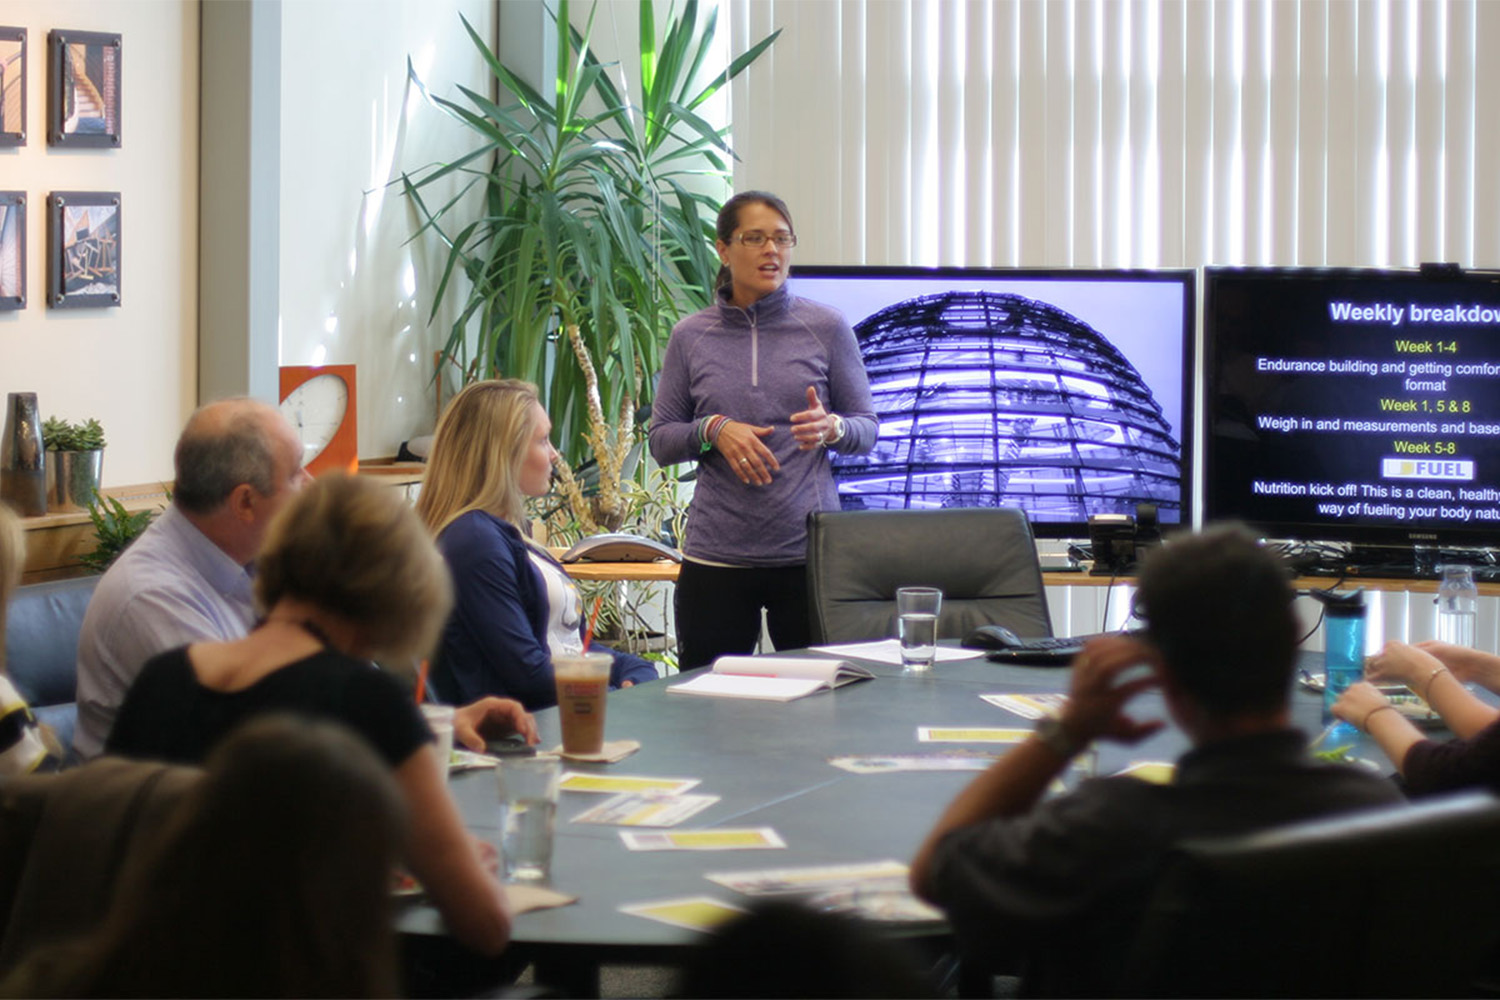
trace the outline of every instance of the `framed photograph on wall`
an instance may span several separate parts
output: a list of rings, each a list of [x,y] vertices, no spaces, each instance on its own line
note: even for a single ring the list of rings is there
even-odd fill
[[[27,42],[27,32],[24,28],[0,26],[0,147],[12,147],[25,145]]]
[[[121,253],[120,196],[118,192],[52,192],[48,197],[48,304],[55,308],[111,307],[121,305],[120,261]]]
[[[56,146],[92,147],[117,147],[121,145],[120,115],[121,109],[121,38],[120,34],[62,30],[49,31],[48,92],[49,109],[48,144]]]
[[[0,191],[0,311],[19,310],[26,305],[26,272],[25,261],[26,239],[26,197],[23,191]]]

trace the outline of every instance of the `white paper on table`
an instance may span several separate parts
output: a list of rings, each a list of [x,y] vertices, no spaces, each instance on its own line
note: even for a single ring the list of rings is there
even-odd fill
[[[817,646],[811,647],[814,651],[831,653],[840,656],[857,658],[894,665],[902,665],[899,639],[892,638],[886,640]],[[946,646],[937,646],[935,656],[935,662],[946,662],[979,658],[985,655],[985,651]]]
[[[1028,694],[1014,693],[1000,694],[980,694],[981,699],[988,703],[1030,720],[1056,716],[1067,699],[1066,695],[1054,693],[1034,693]]]
[[[888,884],[904,880],[908,874],[908,866],[894,859],[874,862],[812,866],[750,871],[707,873],[706,878],[727,888],[751,896],[820,892],[853,885]]]
[[[641,832],[622,830],[620,835],[626,847],[631,851],[784,849],[786,845],[783,839],[770,827],[753,828],[722,828],[660,832]]]
[[[828,686],[816,679],[781,678],[710,673],[704,673],[692,679],[669,687],[669,691],[683,694],[784,702],[806,697]]]
[[[721,797],[713,795],[626,792],[614,796],[574,817],[571,822],[624,826],[665,827],[675,826],[719,801]]]
[[[967,751],[956,751],[948,753],[896,755],[850,755],[830,758],[829,763],[844,770],[857,774],[884,774],[902,772],[962,771],[983,771],[997,760],[997,755]]]

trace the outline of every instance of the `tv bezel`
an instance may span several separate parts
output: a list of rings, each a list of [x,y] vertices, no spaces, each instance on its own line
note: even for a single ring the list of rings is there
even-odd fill
[[[788,279],[796,294],[798,278],[874,278],[1022,282],[1121,282],[1173,284],[1184,288],[1181,322],[1180,411],[1174,430],[1178,432],[1180,449],[1180,520],[1159,526],[1166,536],[1193,528],[1196,522],[1196,472],[1195,453],[1197,366],[1197,304],[1198,273],[1196,268],[1076,268],[930,267],[883,265],[830,265],[793,263]],[[1037,521],[1023,505],[1012,505],[1027,512],[1033,536],[1040,539],[1064,539],[1088,542],[1089,529],[1087,521]],[[1137,358],[1127,353],[1126,357],[1138,371]],[[864,317],[846,317],[853,326]],[[806,296],[818,302],[816,293]]]
[[[1201,512],[1204,520],[1236,520],[1267,539],[1299,543],[1342,543],[1380,549],[1461,548],[1492,545],[1499,533],[1493,523],[1478,527],[1359,523],[1263,518],[1225,511],[1215,497],[1216,437],[1214,429],[1221,344],[1215,333],[1215,300],[1222,279],[1252,278],[1269,282],[1287,280],[1352,281],[1389,281],[1404,285],[1431,282],[1492,284],[1500,290],[1500,271],[1481,269],[1461,269],[1453,265],[1424,265],[1418,268],[1354,267],[1256,267],[1221,266],[1203,267],[1202,354]]]

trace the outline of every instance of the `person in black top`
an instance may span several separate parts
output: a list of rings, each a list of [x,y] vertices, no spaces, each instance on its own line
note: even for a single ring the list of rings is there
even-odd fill
[[[1138,602],[1147,625],[1142,638],[1108,637],[1091,641],[1073,661],[1070,694],[1058,718],[1039,724],[1037,734],[1005,755],[954,799],[920,849],[910,870],[913,891],[944,909],[969,954],[989,957],[991,968],[1024,969],[1024,986],[1031,995],[1107,996],[1124,964],[1136,919],[1173,844],[1186,837],[1227,836],[1325,815],[1402,802],[1394,785],[1357,767],[1320,762],[1308,755],[1306,735],[1289,727],[1289,700],[1298,627],[1284,567],[1245,530],[1222,526],[1193,537],[1179,538],[1150,553],[1139,579]],[[1138,695],[1160,687],[1170,716],[1193,743],[1167,786],[1121,775],[1084,781],[1074,792],[1042,802],[1043,794],[1076,754],[1098,738],[1134,743],[1162,728],[1163,721],[1136,719],[1125,709]]]
[[[448,573],[420,521],[396,492],[363,479],[327,475],[302,491],[273,522],[257,565],[255,595],[263,620],[246,638],[228,642],[198,643],[152,658],[127,694],[106,746],[107,752],[184,763],[199,763],[227,734],[244,721],[272,711],[295,711],[340,722],[362,736],[391,767],[413,819],[406,862],[459,941],[482,954],[498,954],[508,942],[510,919],[504,893],[464,827],[439,768],[426,724],[400,685],[369,662],[378,655],[391,663],[424,655],[432,650],[452,602]]]

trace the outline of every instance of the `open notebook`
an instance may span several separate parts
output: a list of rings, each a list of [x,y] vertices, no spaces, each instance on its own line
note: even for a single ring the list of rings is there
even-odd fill
[[[669,687],[668,692],[693,695],[779,701],[789,701],[823,690],[828,690],[859,680],[873,678],[872,673],[847,661],[798,657],[753,656],[722,656],[715,661],[711,670],[692,679]]]

